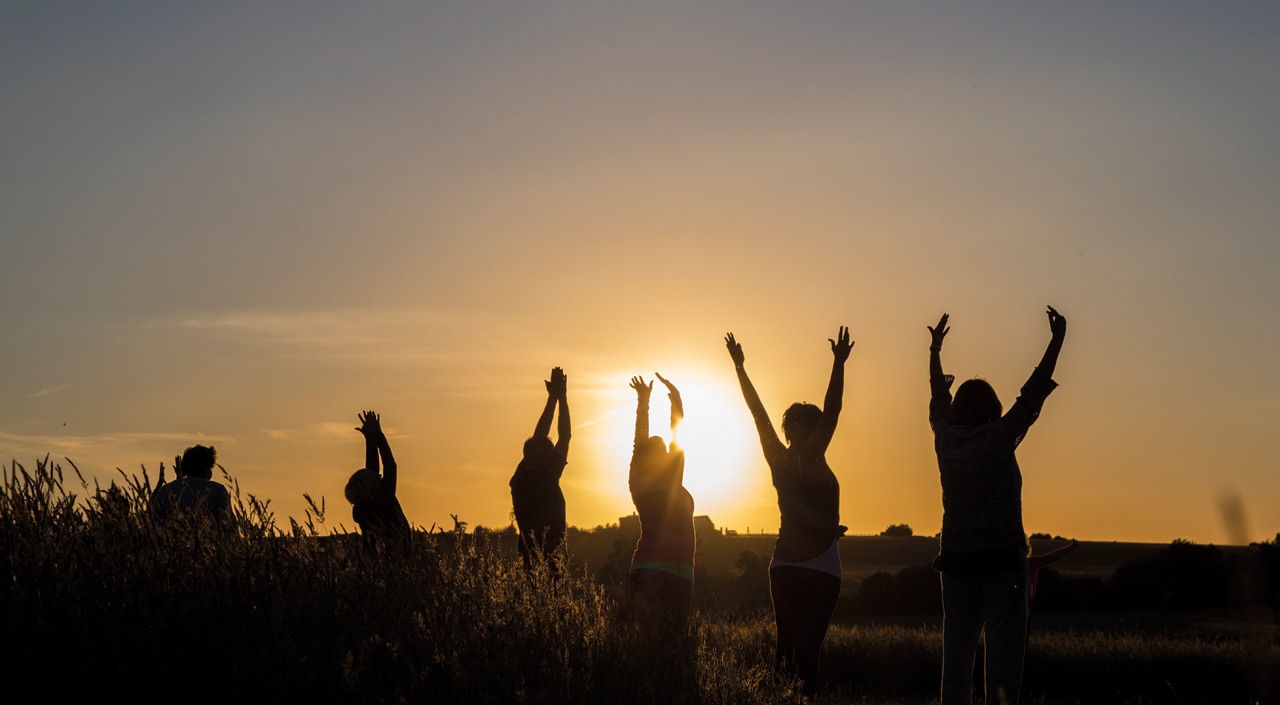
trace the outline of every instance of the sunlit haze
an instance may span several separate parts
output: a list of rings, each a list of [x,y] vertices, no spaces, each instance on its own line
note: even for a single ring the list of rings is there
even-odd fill
[[[355,529],[341,486],[364,461],[357,411],[378,410],[401,468],[400,502],[415,526],[509,525],[509,479],[543,407],[550,368],[565,368],[574,432],[563,482],[570,525],[591,528],[634,512],[626,487],[636,402],[628,378],[662,372],[685,394],[686,482],[700,514],[739,532],[777,531],[777,500],[722,337],[732,330],[775,427],[792,401],[822,402],[831,366],[830,337],[847,324],[856,343],[848,363],[844,411],[827,457],[841,484],[841,520],[857,535],[905,522],[922,535],[940,530],[941,498],[927,415],[929,325],[951,313],[944,363],[959,378],[986,377],[1008,407],[1048,343],[1047,303],[1070,320],[1054,392],[1020,450],[1026,529],[1092,540],[1227,542],[1220,501],[1240,497],[1252,541],[1280,532],[1280,475],[1271,424],[1280,418],[1280,381],[1271,364],[1280,345],[1280,228],[1280,6],[1264,3],[712,3],[104,4],[17,3],[0,12],[0,325],[0,454],[5,464],[66,457],[99,482],[165,464],[192,443],[212,444],[243,492],[270,499],[278,518],[303,515],[303,493],[326,498],[329,524]],[[651,431],[669,437],[665,389],[654,389]]]

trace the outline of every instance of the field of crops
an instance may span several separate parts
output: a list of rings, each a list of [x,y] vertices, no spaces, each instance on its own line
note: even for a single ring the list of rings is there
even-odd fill
[[[375,550],[355,536],[327,532],[323,505],[281,530],[268,504],[235,491],[233,525],[221,527],[198,515],[161,524],[146,511],[150,480],[135,477],[114,492],[97,492],[52,462],[6,467],[0,503],[0,563],[5,579],[0,608],[8,656],[0,662],[9,683],[41,683],[62,699],[111,697],[197,701],[512,703],[803,703],[806,698],[772,674],[772,624],[767,607],[703,604],[685,634],[657,633],[638,624],[624,591],[599,576],[599,566],[577,563],[556,581],[543,569],[527,575],[504,537],[487,532],[416,534],[408,551]],[[1023,691],[1031,702],[1274,702],[1280,651],[1274,626],[1251,624],[1226,613],[1220,622],[1184,630],[1185,619],[1146,629],[1034,623]],[[928,702],[937,692],[942,646],[936,618],[861,614],[833,625],[824,650],[822,702]],[[740,559],[733,575],[710,574],[726,590],[760,565]]]

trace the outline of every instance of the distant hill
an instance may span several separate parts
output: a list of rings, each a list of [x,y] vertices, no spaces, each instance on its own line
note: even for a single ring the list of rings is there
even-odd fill
[[[895,573],[904,568],[930,565],[939,550],[936,537],[848,536],[840,540],[840,552],[846,581],[858,582],[877,572]],[[1054,569],[1068,577],[1109,578],[1119,566],[1139,558],[1156,555],[1168,544],[1105,542],[1080,542],[1080,549],[1055,565]],[[697,535],[698,548],[697,563],[710,575],[734,572],[740,553],[747,551],[766,557],[771,556],[776,534],[727,535],[716,531],[699,531]],[[571,527],[569,531],[570,554],[594,573],[620,550],[624,550],[628,559],[640,532],[637,526],[612,525],[586,530]],[[1036,539],[1031,541],[1033,554],[1044,553],[1066,544],[1067,540],[1048,540]],[[625,549],[619,549],[618,542],[623,542]]]

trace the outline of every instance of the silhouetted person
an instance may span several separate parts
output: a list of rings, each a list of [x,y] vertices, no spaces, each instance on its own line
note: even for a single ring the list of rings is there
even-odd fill
[[[365,438],[365,467],[353,473],[345,487],[344,494],[353,507],[352,516],[364,536],[371,544],[402,547],[410,544],[411,528],[396,496],[398,472],[397,466],[377,413],[371,410],[357,414],[362,425],[356,428]],[[383,471],[379,474],[379,459]]]
[[[680,393],[672,383],[655,373],[669,391],[672,439],[669,448],[661,436],[649,436],[649,403],[653,382],[645,383],[642,377],[633,377],[630,386],[638,393],[633,453],[629,474],[629,489],[641,523],[641,534],[633,554],[628,582],[644,617],[675,627],[683,626],[687,621],[692,598],[695,539],[693,523],[694,500],[683,484],[685,456],[677,441],[677,426],[684,416]]]
[[[840,327],[837,340],[829,340],[834,360],[823,409],[807,403],[795,403],[783,414],[782,429],[788,445],[781,443],[744,368],[744,353],[731,332],[725,338],[746,402],[753,416],[778,497],[781,523],[769,571],[777,634],[776,668],[781,672],[800,676],[808,693],[816,690],[820,651],[838,596],[842,579],[837,542],[847,529],[839,523],[839,483],[824,456],[834,434],[842,406],[845,364],[853,346],[847,327]]]
[[[941,694],[943,705],[971,702],[975,650],[979,639],[985,630],[985,690],[988,702],[1017,703],[1019,696],[1026,642],[1030,578],[1028,560],[1029,546],[1023,526],[1021,500],[1022,477],[1014,452],[1039,414],[1045,400],[1057,385],[1052,378],[1066,330],[1066,319],[1049,306],[1050,341],[1042,359],[1007,414],[994,390],[986,381],[974,378],[961,384],[953,400],[950,389],[955,377],[943,373],[940,351],[948,330],[946,313],[931,330],[930,379],[932,393],[929,415],[940,472],[944,513],[939,553],[933,565],[941,573],[944,613],[944,656]]]
[[[519,551],[528,570],[543,556],[550,557],[549,566],[554,574],[559,568],[555,557],[563,544],[567,525],[565,499],[559,483],[567,462],[567,455],[571,434],[570,414],[567,402],[567,378],[560,367],[551,370],[551,379],[545,382],[548,397],[533,434],[523,445],[523,456],[510,481],[513,509],[520,534]],[[557,428],[558,440],[553,444],[549,435],[557,404],[559,408]]]
[[[220,523],[230,520],[230,496],[225,486],[211,479],[216,462],[216,449],[210,446],[196,445],[186,449],[181,457],[175,457],[175,479],[157,487],[152,496],[150,506],[151,513],[158,518],[167,519],[179,513],[194,510],[206,512]]]

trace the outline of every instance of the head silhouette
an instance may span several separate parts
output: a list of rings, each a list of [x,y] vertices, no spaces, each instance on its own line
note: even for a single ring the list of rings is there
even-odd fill
[[[789,445],[793,445],[808,438],[818,426],[822,417],[822,410],[816,405],[798,402],[791,405],[784,413],[782,421],[782,427],[783,433]]]
[[[526,440],[523,447],[523,454],[525,459],[534,459],[548,456],[553,453],[555,447],[549,437],[545,436],[533,436]]]
[[[667,446],[662,436],[651,436],[636,444],[632,458],[632,468],[646,474],[654,472],[664,465],[663,461],[668,454]]]
[[[216,462],[216,449],[210,446],[196,445],[186,449],[183,454],[180,467],[183,476],[205,479],[212,479],[212,472]]]
[[[352,474],[344,490],[344,495],[353,506],[360,506],[372,500],[376,494],[381,483],[381,479],[377,472],[367,468],[363,468]]]
[[[947,421],[949,426],[981,426],[1000,418],[1004,409],[995,391],[988,382],[979,378],[964,381],[957,390],[950,409]]]

